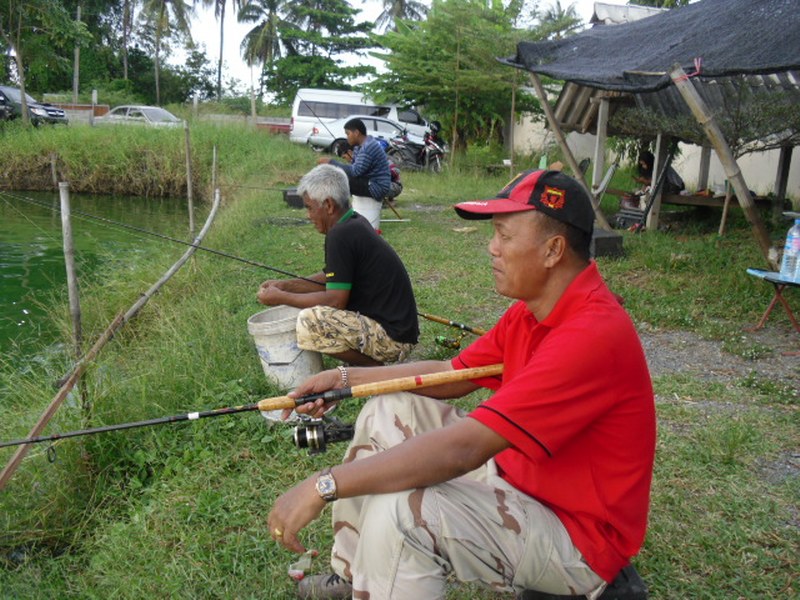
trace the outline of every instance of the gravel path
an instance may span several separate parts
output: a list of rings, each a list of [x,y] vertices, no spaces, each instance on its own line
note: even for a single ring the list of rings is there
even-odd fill
[[[800,356],[789,356],[787,352],[800,352],[800,335],[788,324],[781,324],[774,325],[768,324],[757,332],[742,332],[742,348],[755,347],[761,349],[754,358],[747,358],[724,351],[722,342],[704,339],[691,332],[654,330],[646,326],[641,326],[639,332],[653,378],[670,374],[686,374],[711,381],[735,381],[751,373],[763,378],[768,378],[800,389]]]

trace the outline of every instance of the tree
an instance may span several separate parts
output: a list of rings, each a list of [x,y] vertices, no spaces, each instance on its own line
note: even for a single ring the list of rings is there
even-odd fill
[[[428,14],[428,7],[424,4],[420,2],[412,0],[383,0],[383,10],[377,19],[375,24],[378,29],[386,30],[390,28],[395,28],[395,23],[399,19],[420,21]]]
[[[300,87],[346,87],[346,82],[353,77],[373,74],[374,68],[367,66],[344,66],[338,56],[345,53],[358,53],[373,45],[368,36],[371,26],[369,22],[355,23],[355,16],[359,11],[354,9],[344,0],[307,0],[287,3],[285,17],[277,28],[281,42],[287,54],[276,61],[270,71],[266,72],[268,79],[266,87],[275,94],[279,101],[288,103]]]
[[[560,0],[556,0],[554,4],[543,13],[540,20],[540,32],[543,38],[550,39],[560,39],[568,35],[575,33],[583,27],[583,23],[576,10],[575,3],[568,5],[566,9],[562,8]]]
[[[228,0],[200,0],[203,6],[207,7],[213,5],[215,17],[219,20],[220,28],[219,55],[217,73],[216,96],[217,101],[221,100],[222,90],[222,71],[223,61],[224,39],[224,27],[226,8],[228,4]],[[238,10],[243,5],[243,0],[231,0],[234,10]]]
[[[273,70],[275,59],[282,57],[280,34],[280,28],[289,26],[284,16],[284,11],[285,0],[250,0],[240,7],[237,20],[242,23],[253,23],[254,27],[246,34],[241,44],[242,55],[248,65],[252,66],[257,63],[262,64],[262,72]]]
[[[8,0],[0,5],[0,36],[8,49],[13,52],[18,80],[21,93],[21,109],[23,122],[27,124],[29,120],[25,89],[26,77],[26,47],[39,43],[45,39],[54,47],[64,49],[82,41],[90,40],[91,36],[83,23],[73,20],[61,3],[56,0]]]
[[[160,104],[160,82],[159,77],[162,46],[163,40],[177,34],[191,38],[189,21],[193,8],[184,0],[145,0],[142,9],[142,14],[147,31],[152,35],[154,43],[154,71],[156,104]]]
[[[428,116],[442,121],[451,134],[453,149],[463,149],[469,139],[489,139],[499,135],[500,126],[510,113],[514,72],[496,61],[496,57],[511,55],[522,34],[511,26],[517,15],[508,14],[502,6],[487,7],[487,3],[479,0],[434,0],[426,21],[418,22],[401,21],[396,31],[386,33],[377,40],[387,51],[373,54],[386,62],[387,71],[379,75],[369,88],[372,96],[379,100],[402,100],[425,108]],[[522,106],[531,107],[531,99],[527,97]]]

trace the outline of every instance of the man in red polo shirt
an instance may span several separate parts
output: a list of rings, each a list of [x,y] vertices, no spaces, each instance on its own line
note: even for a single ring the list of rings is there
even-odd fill
[[[290,550],[305,551],[296,534],[333,500],[333,575],[309,577],[300,583],[300,597],[444,598],[445,581],[451,573],[463,581],[479,581],[496,590],[519,592],[526,590],[596,598],[638,551],[645,537],[655,445],[655,413],[652,386],[642,348],[632,322],[602,280],[589,254],[594,215],[589,197],[574,179],[556,171],[529,171],[521,174],[492,200],[459,203],[455,209],[464,219],[492,218],[494,233],[489,248],[497,292],[517,301],[491,330],[449,362],[427,361],[384,367],[322,372],[294,390],[299,395],[398,377],[504,363],[503,377],[443,385],[422,390],[425,396],[402,393],[375,397],[360,411],[354,438],[342,464],[308,478],[278,498],[268,518],[271,535]],[[492,396],[467,415],[438,400],[463,396],[480,386],[495,390]],[[320,400],[300,408],[319,417],[324,408]]]

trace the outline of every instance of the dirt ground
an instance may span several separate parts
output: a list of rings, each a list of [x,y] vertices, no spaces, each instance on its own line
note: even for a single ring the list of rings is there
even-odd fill
[[[742,331],[742,348],[756,347],[760,349],[755,358],[747,358],[726,352],[721,342],[702,339],[694,333],[677,331],[657,331],[640,325],[639,332],[651,372],[653,377],[683,374],[698,379],[716,383],[733,383],[752,373],[759,379],[768,379],[800,392],[800,336],[786,320],[785,324],[780,322],[772,323],[768,322],[764,328],[755,332]],[[759,466],[762,476],[771,483],[778,484],[800,476],[800,448],[796,448],[771,459],[762,461]],[[697,408],[701,413],[735,412],[743,407],[734,403],[699,401]],[[672,398],[663,398],[656,395],[656,403],[671,402]],[[800,513],[796,513],[793,523],[800,527]]]
[[[753,358],[747,358],[724,351],[722,342],[704,339],[690,332],[656,330],[644,325],[638,329],[651,371],[653,377],[671,374],[685,374],[702,379],[721,382],[738,380],[750,373],[762,378],[768,378],[800,389],[800,355],[794,356],[786,353],[800,353],[800,334],[793,329],[787,320],[786,324],[779,322],[766,324],[764,328],[754,332],[742,331],[742,347],[756,347],[762,350]]]

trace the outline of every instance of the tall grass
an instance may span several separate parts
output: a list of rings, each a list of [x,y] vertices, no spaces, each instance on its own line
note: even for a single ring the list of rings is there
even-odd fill
[[[42,446],[35,449],[0,496],[0,596],[14,598],[288,598],[293,586],[285,572],[296,557],[278,548],[269,538],[265,517],[274,498],[297,480],[338,459],[344,447],[332,447],[327,454],[311,456],[293,447],[289,426],[267,424],[256,412],[69,440],[55,446],[55,462]],[[657,378],[659,437],[649,538],[635,564],[650,586],[652,599],[789,597],[797,594],[797,506],[800,484],[790,465],[798,444],[797,390],[743,376],[722,385],[691,378]],[[281,392],[264,378],[246,327],[247,318],[262,308],[255,301],[256,286],[274,273],[200,252],[104,351],[85,379],[92,408],[91,425],[109,424],[251,402]],[[716,215],[705,217],[693,211],[689,222],[682,212],[665,216],[671,231],[624,235],[625,257],[599,260],[601,270],[638,324],[656,328],[679,328],[727,341],[734,347],[742,324],[754,322],[769,299],[769,290],[744,275],[744,268],[762,263],[745,219],[735,215],[727,235],[716,236]],[[200,181],[208,181],[212,145],[219,148],[219,179],[226,205],[203,245],[303,275],[317,271],[322,265],[322,237],[304,221],[304,212],[288,208],[279,193],[316,163],[316,154],[276,137],[240,128],[193,127],[194,160],[204,169]],[[449,206],[457,200],[488,197],[505,183],[505,175],[491,176],[477,168],[440,175],[406,174],[398,209],[411,222],[383,223],[384,236],[400,253],[412,277],[420,310],[486,329],[510,303],[494,292],[486,248],[490,225],[459,220]],[[66,147],[76,142],[117,145],[105,155],[113,162],[151,144],[180,165],[182,134],[140,131],[127,134],[74,129],[20,132],[28,157],[55,150],[70,164],[95,160],[95,153]],[[102,274],[83,295],[87,338],[93,337],[184,251],[165,242],[159,257]],[[63,374],[66,359],[29,364],[23,371],[6,363],[0,371],[4,419],[0,421],[0,439],[22,438],[53,393],[52,382]],[[435,336],[459,337],[444,326],[423,320],[415,358],[446,358],[455,352],[434,343]],[[323,517],[304,532],[305,543],[321,552],[312,570],[324,572],[331,538],[329,522]],[[86,425],[76,396],[59,411],[47,432],[70,430]],[[450,598],[495,598],[499,596],[471,587],[453,585]],[[362,401],[343,402],[338,417],[351,422]],[[55,298],[54,318],[66,332],[66,303]],[[460,403],[467,408],[483,396],[478,393]],[[12,450],[1,450],[0,462],[7,462]]]

